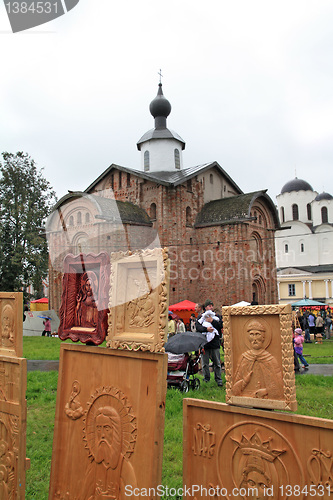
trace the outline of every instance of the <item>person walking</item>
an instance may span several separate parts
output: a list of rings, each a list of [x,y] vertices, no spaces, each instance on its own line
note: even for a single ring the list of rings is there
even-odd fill
[[[304,370],[305,369],[309,369],[309,365],[303,355],[303,345],[304,341],[302,329],[298,328],[296,328],[294,333],[295,333],[294,341],[295,351],[300,361],[303,365]]]
[[[200,321],[202,314],[199,314],[196,322],[196,331],[207,334],[207,332],[213,333],[215,328],[217,332],[211,340],[204,347],[201,355],[203,378],[204,376],[204,382],[210,382],[210,372],[209,365],[210,359],[213,363],[213,368],[215,380],[218,386],[222,388],[223,384],[221,373],[220,349],[221,343],[222,319],[211,319],[211,326],[203,326]],[[209,310],[214,311],[214,303],[208,299],[204,302],[205,311]]]

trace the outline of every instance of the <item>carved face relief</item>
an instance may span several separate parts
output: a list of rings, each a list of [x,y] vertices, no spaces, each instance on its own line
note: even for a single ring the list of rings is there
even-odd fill
[[[6,304],[3,309],[2,312],[2,324],[1,322],[2,330],[2,340],[4,345],[9,343],[10,346],[13,343],[14,339],[14,312],[12,306],[8,304]]]

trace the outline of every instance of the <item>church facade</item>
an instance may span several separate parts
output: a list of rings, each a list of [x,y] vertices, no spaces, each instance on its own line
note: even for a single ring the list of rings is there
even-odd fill
[[[184,141],[178,134],[167,128],[167,118],[171,111],[171,105],[165,97],[160,83],[157,95],[150,105],[150,111],[154,119],[154,127],[142,136],[136,145],[141,155],[141,167],[137,170],[113,164],[106,169],[84,192],[71,192],[59,200],[47,224],[49,242],[56,255],[50,266],[50,306],[58,311],[61,291],[61,260],[65,253],[98,253],[102,251],[135,250],[156,244],[169,249],[170,266],[170,305],[185,299],[201,302],[210,297],[217,306],[228,305],[244,300],[250,302],[254,300],[261,304],[277,303],[278,298],[277,291],[274,234],[279,227],[278,212],[264,189],[245,194],[222,167],[216,162],[185,168],[183,162]]]
[[[282,304],[294,302],[307,297],[333,306],[333,196],[327,192],[317,193],[306,180],[295,178],[285,184],[277,198],[278,207],[281,223],[281,230],[276,231],[276,249],[278,273],[279,300]]]

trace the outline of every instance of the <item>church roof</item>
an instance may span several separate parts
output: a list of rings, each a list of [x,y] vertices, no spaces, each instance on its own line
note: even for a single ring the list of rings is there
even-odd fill
[[[286,193],[302,191],[313,191],[313,187],[306,181],[301,179],[296,178],[290,181],[289,181],[282,187],[281,194]]]
[[[182,150],[186,149],[185,148],[185,141],[175,132],[167,128],[162,128],[158,129],[154,128],[145,133],[140,139],[137,143],[137,146],[138,150],[141,150],[141,145],[145,142],[149,140],[162,139],[166,139],[170,138],[178,140],[182,145]]]
[[[318,194],[315,199],[315,201],[328,200],[329,200],[333,199],[332,195],[328,193],[324,192],[323,192],[319,194]]]
[[[258,198],[264,198],[269,205],[274,217],[274,219],[276,230],[279,226],[279,221],[277,212],[275,206],[270,198],[266,193],[267,190],[263,190],[220,199],[206,203],[197,216],[195,223],[195,227],[204,227],[208,226],[229,224],[249,221],[254,219],[249,215],[254,201]]]
[[[203,173],[211,168],[215,168],[222,173],[222,174],[230,183],[237,193],[242,194],[242,191],[239,187],[221,166],[216,162],[211,162],[175,171],[167,171],[145,172],[126,167],[124,167],[114,164],[110,165],[84,192],[88,193],[113,170],[119,170],[136,175],[141,178],[166,186],[175,187],[198,175]]]
[[[71,192],[62,197],[53,208],[52,214],[62,206],[62,205],[75,202],[75,200],[83,197],[89,199],[96,206],[98,213],[96,218],[114,222],[117,223],[123,223],[145,225],[152,226],[152,223],[148,215],[145,210],[130,202],[125,202],[99,196],[88,194],[84,192],[76,191],[78,192]],[[51,222],[52,215],[51,214],[50,220]]]

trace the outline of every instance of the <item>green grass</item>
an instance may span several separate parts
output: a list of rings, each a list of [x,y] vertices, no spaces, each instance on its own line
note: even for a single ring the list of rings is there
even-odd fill
[[[28,372],[27,400],[28,408],[27,435],[27,455],[31,460],[31,467],[26,476],[26,499],[46,500],[48,496],[52,450],[53,431],[55,414],[56,395],[58,372]],[[184,397],[188,397],[220,402],[225,402],[225,390],[217,387],[212,379],[208,384],[202,385],[199,390],[183,394],[175,389],[168,389],[166,400],[164,446],[162,480],[162,484],[171,488],[182,488],[182,448],[183,426],[182,406]],[[298,407],[297,414],[327,418],[331,418],[333,413],[333,377],[308,375],[296,375],[296,384]],[[169,497],[164,500],[180,500],[173,497]]]
[[[323,344],[309,343],[303,343],[303,353],[306,357],[309,363],[320,364],[333,364],[333,339],[328,340],[323,340]]]

